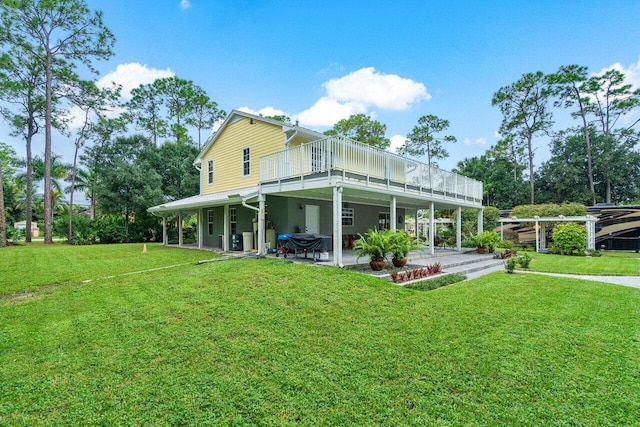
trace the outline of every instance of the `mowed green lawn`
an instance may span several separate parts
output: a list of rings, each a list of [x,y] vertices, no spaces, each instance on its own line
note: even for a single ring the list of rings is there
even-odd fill
[[[613,276],[622,275],[631,275],[640,276],[640,254],[633,252],[617,252],[603,251],[601,257],[567,256],[551,254],[544,254],[533,252],[527,252],[534,260],[531,262],[530,269],[534,271],[589,275],[609,275]],[[520,255],[525,253],[519,250]]]
[[[532,275],[496,273],[429,292],[408,290],[358,273],[295,263],[279,259],[244,259],[194,265],[194,258],[209,258],[210,254],[185,250],[150,248],[146,261],[133,262],[141,248],[131,245],[131,255],[105,267],[95,263],[96,279],[82,284],[92,275],[65,277],[60,269],[55,279],[63,285],[35,287],[31,298],[20,295],[0,300],[0,425],[133,425],[532,425],[638,425],[640,413],[640,290],[591,282]],[[56,259],[58,250],[66,251],[71,265],[94,247],[70,248],[58,245],[39,250],[40,257]],[[123,274],[127,263],[134,270],[157,264],[156,260],[177,267],[109,278],[103,277],[106,270]],[[35,267],[13,280],[45,285],[44,269]],[[0,271],[20,248],[9,248],[0,252]],[[128,251],[126,247],[98,247],[102,253]]]

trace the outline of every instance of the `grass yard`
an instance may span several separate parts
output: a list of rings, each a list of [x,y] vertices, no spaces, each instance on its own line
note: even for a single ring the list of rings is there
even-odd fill
[[[168,248],[158,244],[147,244],[147,253],[143,255],[143,244],[72,246],[65,243],[57,243],[53,245],[33,244],[16,246],[3,249],[0,253],[0,296],[17,292],[32,291],[43,285],[73,283],[108,276],[186,263],[194,263],[200,260],[213,257],[212,253],[188,249]]]
[[[527,252],[533,259],[529,268],[533,271],[574,274],[615,276],[622,275],[640,276],[640,254],[633,252],[612,252],[604,251],[600,257],[571,256],[538,253],[534,252]],[[519,251],[519,255],[525,252]]]
[[[166,263],[179,267],[80,283],[90,276],[65,276],[61,267],[51,276],[64,285],[46,288],[47,269],[35,268],[17,278],[33,284],[34,298],[6,298],[0,302],[0,425],[131,425],[461,425],[638,425],[640,414],[640,290],[592,282],[500,272],[428,292],[408,290],[374,278],[349,271],[298,264],[279,259],[221,261],[197,266],[192,262],[198,251],[152,248],[146,266]],[[96,278],[106,273],[140,269],[139,246],[123,247],[83,247],[72,256],[56,254],[71,248],[56,245],[40,252],[42,258],[85,258],[84,251],[103,251],[105,265],[95,261]],[[10,248],[1,252],[2,265],[11,265],[24,248]],[[6,289],[22,287],[2,278]]]

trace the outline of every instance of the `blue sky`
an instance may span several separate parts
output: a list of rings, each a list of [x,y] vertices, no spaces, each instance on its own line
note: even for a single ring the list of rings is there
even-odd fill
[[[640,87],[640,1],[421,1],[310,1],[120,0],[87,0],[90,8],[104,11],[104,21],[116,36],[115,55],[110,60],[97,63],[101,79],[123,83],[125,90],[169,74],[191,80],[203,88],[226,112],[236,108],[268,114],[285,113],[305,126],[322,131],[353,113],[367,113],[387,126],[387,135],[398,145],[423,114],[434,114],[451,122],[449,132],[459,140],[449,147],[450,158],[439,165],[448,170],[465,157],[482,155],[498,139],[496,132],[502,119],[498,109],[490,105],[493,92],[517,80],[524,72],[554,72],[560,65],[581,64],[594,73],[614,65],[629,74],[630,82]],[[58,136],[52,150],[70,159],[72,142]],[[548,140],[544,137],[536,140],[538,160],[544,159]],[[4,128],[0,137],[13,144],[20,155],[24,155],[23,143],[8,138]],[[43,151],[39,142],[33,152]]]

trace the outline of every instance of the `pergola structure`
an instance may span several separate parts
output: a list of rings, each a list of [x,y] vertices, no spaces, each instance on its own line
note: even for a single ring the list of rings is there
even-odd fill
[[[536,253],[541,249],[546,249],[546,223],[567,222],[571,222],[584,223],[587,231],[586,245],[587,249],[591,249],[595,250],[595,223],[599,220],[595,217],[590,215],[582,216],[565,216],[561,215],[557,217],[543,217],[535,216],[532,218],[520,218],[516,217],[500,218],[501,230],[501,239],[504,239],[504,223],[535,223],[534,227],[536,236]]]

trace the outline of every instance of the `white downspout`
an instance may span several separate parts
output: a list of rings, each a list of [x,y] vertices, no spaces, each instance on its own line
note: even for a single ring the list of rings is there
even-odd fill
[[[258,212],[258,225],[257,248],[257,256],[264,256],[265,254],[264,250],[265,222],[265,204],[264,195],[258,194],[259,207],[257,208],[248,204],[243,197],[241,200],[242,205],[247,208]]]

